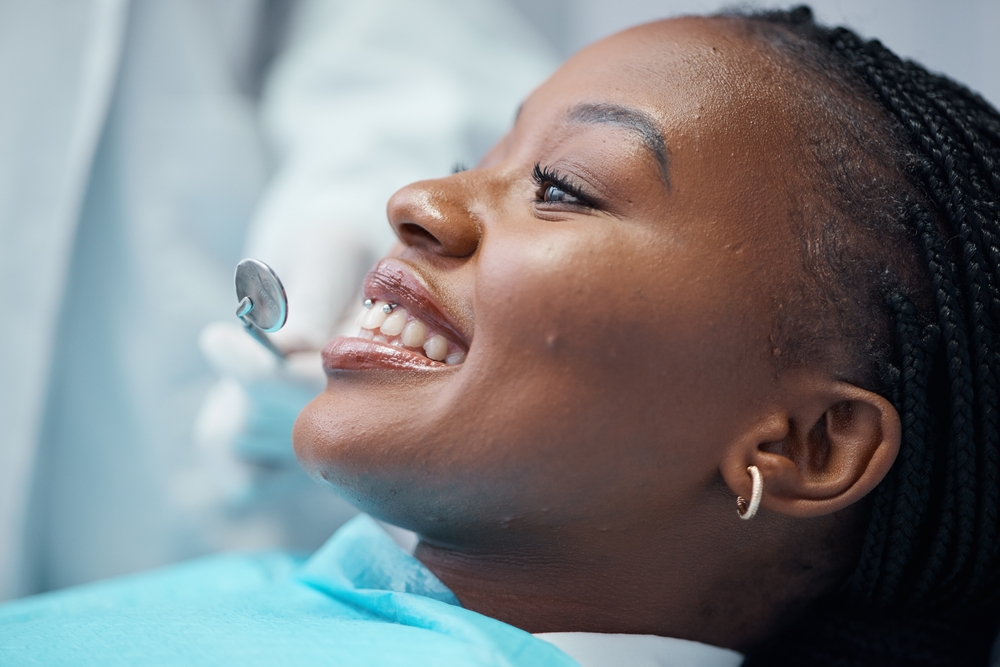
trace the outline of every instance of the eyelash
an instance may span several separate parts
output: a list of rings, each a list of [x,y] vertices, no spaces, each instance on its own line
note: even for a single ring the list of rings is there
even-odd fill
[[[595,208],[593,201],[582,189],[554,170],[536,163],[532,171],[532,179],[537,187],[535,202],[541,204],[556,203],[544,201],[544,196],[548,187],[553,186],[578,200],[578,206],[589,208]]]

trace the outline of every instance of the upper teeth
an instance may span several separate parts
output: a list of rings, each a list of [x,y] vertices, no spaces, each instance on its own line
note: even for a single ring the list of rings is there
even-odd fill
[[[396,336],[403,332],[405,327],[408,313],[403,309],[398,309],[386,317],[379,327],[381,332],[385,335],[390,336]]]
[[[462,363],[465,358],[465,352],[442,335],[432,332],[425,323],[412,316],[403,308],[387,302],[366,300],[357,320],[362,336],[395,346],[404,346],[412,348],[422,348],[424,354],[429,358],[436,361],[444,361],[450,365]],[[376,336],[375,329],[380,334]]]

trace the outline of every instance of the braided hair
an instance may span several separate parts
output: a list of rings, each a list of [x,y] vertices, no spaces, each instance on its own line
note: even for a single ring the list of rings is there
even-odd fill
[[[894,404],[902,423],[901,451],[891,471],[871,495],[869,524],[855,569],[843,585],[780,636],[750,652],[746,665],[985,665],[1000,615],[1000,533],[1000,430],[997,389],[1000,342],[1000,114],[985,101],[959,84],[898,57],[878,41],[865,41],[847,29],[816,25],[807,6],[789,10],[739,16],[754,36],[792,58],[797,66],[821,70],[832,88],[856,108],[873,110],[865,120],[881,134],[881,142],[856,161],[841,160],[829,169],[840,209],[856,228],[867,230],[876,252],[859,253],[850,245],[823,254],[840,281],[828,289],[854,292],[846,302],[863,304],[840,318],[854,329],[879,332],[877,336],[854,336],[870,368],[870,385]],[[893,196],[864,197],[869,171],[886,167],[896,175]]]

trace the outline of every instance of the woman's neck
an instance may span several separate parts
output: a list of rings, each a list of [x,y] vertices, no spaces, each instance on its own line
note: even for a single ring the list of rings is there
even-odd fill
[[[707,530],[696,520],[659,534],[653,529],[626,529],[589,532],[584,539],[567,534],[545,545],[488,550],[458,549],[421,541],[415,555],[454,592],[465,607],[531,632],[584,632],[650,634],[680,638],[743,651],[770,635],[779,620],[809,604],[843,576],[844,566],[831,563],[826,552],[805,549],[810,540],[801,521],[789,526],[787,519],[771,516],[753,526],[737,524],[734,530]]]

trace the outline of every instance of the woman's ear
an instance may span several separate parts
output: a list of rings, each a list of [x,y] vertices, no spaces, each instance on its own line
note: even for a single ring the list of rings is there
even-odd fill
[[[733,493],[750,498],[752,483],[747,466],[756,465],[763,479],[762,508],[795,517],[815,517],[838,511],[858,501],[872,490],[887,474],[899,451],[901,430],[899,417],[892,404],[879,395],[844,382],[801,383],[786,395],[793,397],[774,409],[730,447],[721,465],[722,475]]]

